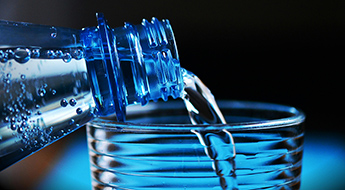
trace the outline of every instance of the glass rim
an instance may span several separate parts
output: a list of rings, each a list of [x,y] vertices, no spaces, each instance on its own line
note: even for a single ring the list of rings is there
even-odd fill
[[[288,127],[293,125],[297,125],[304,122],[306,116],[303,111],[297,108],[290,106],[279,104],[262,102],[250,101],[228,100],[219,100],[217,102],[221,110],[234,108],[241,109],[250,109],[270,111],[278,111],[287,113],[292,115],[287,117],[282,118],[257,121],[239,122],[223,124],[202,124],[194,125],[190,123],[172,124],[152,124],[144,123],[120,122],[107,118],[98,118],[90,122],[91,125],[101,125],[106,128],[147,130],[166,131],[166,130],[173,131],[207,130],[222,130],[224,129],[230,131],[257,130],[277,128]],[[160,101],[154,103],[150,103],[146,106],[136,105],[128,107],[127,112],[130,115],[144,113],[142,112],[153,110],[186,109],[182,101],[182,104],[175,100],[166,102]]]

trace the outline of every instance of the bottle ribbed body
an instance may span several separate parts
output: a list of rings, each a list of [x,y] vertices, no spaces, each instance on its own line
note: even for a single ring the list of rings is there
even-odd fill
[[[16,22],[0,21],[0,112],[0,170],[5,168],[44,147],[69,134],[98,115],[102,116],[116,114],[118,120],[125,121],[126,106],[138,103],[145,105],[148,101],[162,98],[166,101],[168,96],[179,97],[183,87],[176,47],[171,27],[168,21],[161,22],[155,19],[150,23],[145,19],[141,25],[124,24],[126,26],[112,29],[108,26],[102,14],[98,14],[98,26],[86,28],[81,30]]]

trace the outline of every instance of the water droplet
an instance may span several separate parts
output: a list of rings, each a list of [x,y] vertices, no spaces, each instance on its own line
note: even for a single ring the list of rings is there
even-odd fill
[[[39,88],[37,92],[40,97],[42,97],[46,94],[46,90],[44,88],[40,88],[40,90]]]
[[[29,117],[32,113],[31,110],[26,110],[26,113]]]
[[[82,114],[83,110],[81,108],[77,108],[76,111],[76,112],[78,115]]]
[[[31,57],[34,58],[39,58],[40,54],[40,50],[38,49],[33,49],[31,52]]]
[[[26,132],[24,133],[23,133],[22,137],[23,139],[27,139],[28,138],[28,134]]]
[[[11,117],[10,121],[12,122],[10,123],[15,123],[16,122],[16,118],[15,117]]]
[[[77,103],[77,102],[73,97],[69,102],[69,103],[71,106],[75,106]]]
[[[41,111],[37,111],[36,113],[37,115],[41,115],[43,113]]]
[[[69,122],[69,125],[73,125],[75,122],[74,118],[73,120],[72,118]]]
[[[27,79],[26,78],[26,75],[23,74],[19,77],[23,80]]]
[[[25,63],[29,61],[31,52],[30,51],[30,50],[26,48],[20,48],[22,47],[18,48],[14,51],[14,59],[19,63]]]
[[[13,59],[14,57],[14,53],[11,49],[7,49],[5,52],[5,57],[8,59]]]
[[[13,129],[13,131],[17,129],[17,125],[15,124],[11,124],[10,127],[12,131]]]
[[[52,32],[51,35],[52,38],[56,38],[57,37],[57,33],[56,32]]]
[[[23,114],[22,115],[22,119],[23,121],[27,121],[28,120],[28,116]]]
[[[1,58],[0,61],[3,63],[5,63],[9,60],[5,57]]]
[[[0,58],[1,60],[4,56],[5,58],[5,53],[1,50],[0,51]]]
[[[60,105],[63,107],[66,107],[68,104],[67,98],[66,100],[65,98],[60,101]]]
[[[52,89],[51,91],[52,95],[56,95],[56,90]]]
[[[62,57],[63,61],[66,63],[70,62],[72,58],[71,54],[69,53],[64,53],[64,55]]]
[[[55,56],[58,58],[62,57],[63,56],[63,52],[60,50],[56,50],[55,52]]]
[[[35,106],[36,109],[39,109],[40,107],[39,103],[38,105],[37,103]]]
[[[80,49],[76,49],[72,51],[72,56],[77,60],[79,60],[83,58],[83,51]]]
[[[56,38],[57,36],[57,29],[54,27],[49,28],[52,30],[51,35],[49,35],[53,38]]]
[[[14,110],[16,114],[20,113],[20,110],[17,108],[15,109]]]
[[[7,73],[6,76],[7,78],[11,78],[12,77],[11,73]]]
[[[25,130],[21,127],[20,126],[17,130],[18,133],[23,133],[24,131]]]
[[[29,124],[25,121],[23,121],[21,125],[22,128],[26,128],[28,125]]]
[[[47,57],[51,59],[55,58],[55,54],[53,50],[47,50],[46,53]]]
[[[9,84],[11,83],[11,80],[7,78],[4,78],[3,81],[4,83]]]
[[[6,122],[10,122],[10,120],[9,116],[6,116],[4,120]]]

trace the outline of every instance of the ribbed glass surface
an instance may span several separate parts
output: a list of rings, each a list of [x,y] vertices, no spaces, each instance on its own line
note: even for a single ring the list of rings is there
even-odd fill
[[[155,189],[242,189],[299,189],[303,147],[303,128],[304,114],[292,107],[269,104],[248,102],[226,101],[218,103],[228,123],[224,125],[191,125],[182,123],[189,123],[189,119],[183,104],[173,102],[150,104],[138,111],[136,107],[128,111],[128,118],[130,123],[124,124],[116,123],[107,119],[96,120],[88,125],[88,135],[93,185],[94,189],[102,189],[106,187],[111,187],[117,189],[138,189],[142,190]],[[212,144],[206,145],[201,143],[195,131],[213,137]],[[231,133],[234,139],[236,154],[235,159],[228,155],[232,153],[233,146],[227,142],[227,133]]]

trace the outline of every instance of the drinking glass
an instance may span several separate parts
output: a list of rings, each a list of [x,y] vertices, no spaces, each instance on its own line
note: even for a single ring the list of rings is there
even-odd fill
[[[127,112],[127,123],[116,122],[112,117],[96,119],[87,125],[87,130],[93,189],[134,189],[138,190],[159,189],[195,189],[200,190],[218,189],[222,190],[229,189],[299,189],[300,183],[303,147],[304,125],[305,116],[303,112],[293,107],[268,103],[226,100],[217,102],[228,124],[196,125],[191,125],[185,106],[182,101],[174,101],[150,103],[145,107],[129,106]]]

